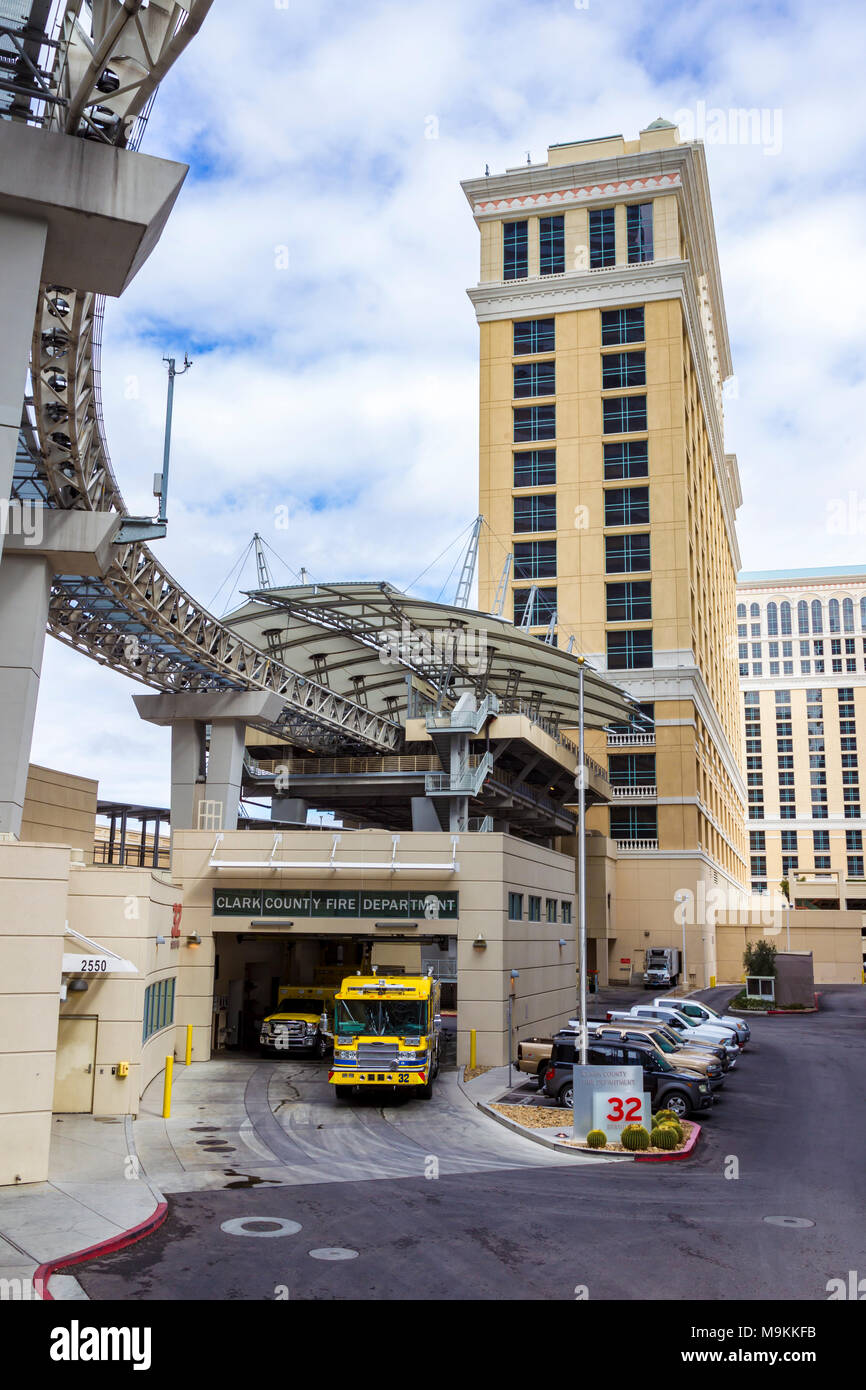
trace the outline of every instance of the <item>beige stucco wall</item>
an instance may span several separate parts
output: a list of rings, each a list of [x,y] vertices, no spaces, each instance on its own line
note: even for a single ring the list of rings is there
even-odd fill
[[[866,913],[845,911],[802,910],[790,912],[790,949],[795,952],[812,951],[815,984],[861,983],[863,978],[861,929],[866,925]],[[741,981],[744,977],[742,959],[747,943],[769,938],[780,952],[787,949],[786,914],[780,912],[763,914],[766,920],[754,920],[744,924],[722,913],[715,929],[719,983]]]
[[[626,984],[643,973],[647,947],[674,947],[682,953],[684,918],[686,941],[686,970],[689,984],[697,988],[708,987],[713,975],[718,975],[715,932],[707,924],[713,913],[702,910],[701,903],[713,904],[713,895],[726,895],[725,902],[734,901],[740,886],[725,878],[707,859],[696,855],[685,855],[675,858],[662,855],[619,852],[616,865],[616,909],[615,934],[609,939],[609,960],[610,982]]]
[[[181,898],[167,874],[149,870],[73,865],[69,882],[68,918],[70,927],[131,961],[140,973],[90,978],[86,993],[69,993],[60,1010],[61,1016],[94,1016],[98,1017],[93,1113],[109,1115],[137,1112],[140,1095],[154,1075],[163,1068],[165,1056],[176,1051],[183,1056],[184,1042],[180,1020],[183,962],[192,952],[183,943],[176,950],[171,947],[172,905]],[[145,988],[155,981],[176,976],[175,1023],[142,1043],[142,1024]],[[120,1078],[110,1069],[122,1060],[130,1063],[128,1077]],[[157,946],[156,936],[165,937],[165,944]],[[74,941],[67,949],[78,949]]]
[[[70,856],[68,847],[0,842],[0,1185],[41,1181],[47,1179],[55,1066],[55,1052]]]
[[[27,779],[20,840],[29,842],[48,843],[58,842],[89,851],[93,848],[97,803],[98,783],[94,780],[31,764]]]
[[[208,862],[215,844],[212,832],[176,831],[174,873],[184,886],[184,935],[196,930],[203,941],[193,960],[184,957],[184,1021],[194,1025],[194,1058],[210,1056],[213,984],[214,930],[248,934],[252,929],[248,919],[212,916],[213,891],[215,887],[349,889],[460,891],[459,921],[422,922],[416,937],[456,935],[458,960],[459,1060],[468,1060],[469,1028],[476,1028],[479,1062],[492,1065],[506,1061],[506,1000],[511,969],[520,970],[514,1009],[514,1035],[558,1026],[573,1008],[575,995],[574,868],[573,858],[500,834],[468,834],[460,836],[457,873],[450,872],[451,836],[440,832],[402,834],[398,857],[405,862],[439,861],[443,868],[398,871],[373,866],[391,861],[392,836],[386,831],[343,831],[337,857],[370,866],[336,873],[326,867],[333,841],[332,831],[284,832],[278,858],[321,862],[321,869],[210,868]],[[273,843],[272,832],[243,831],[224,834],[217,856],[227,860],[269,858]],[[296,923],[297,934],[354,935],[377,939],[372,920],[318,918]],[[572,905],[572,924],[547,923],[544,901],[548,896]],[[508,921],[508,893],[524,893],[524,920]],[[528,895],[542,897],[542,922],[528,922]],[[484,947],[472,945],[477,936],[484,937]]]

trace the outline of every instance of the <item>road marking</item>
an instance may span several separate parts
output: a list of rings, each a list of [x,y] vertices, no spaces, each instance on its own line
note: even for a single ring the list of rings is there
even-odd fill
[[[332,1247],[327,1247],[311,1250],[308,1254],[313,1258],[318,1260],[333,1261],[351,1260],[358,1257],[359,1252],[348,1248]]]
[[[797,1217],[775,1216],[766,1216],[762,1218],[764,1223],[791,1228],[802,1228],[813,1227],[816,1223],[810,1219]]]
[[[234,1235],[254,1237],[274,1237],[294,1234],[299,1232],[302,1228],[300,1223],[279,1218],[261,1217],[251,1217],[235,1218],[221,1223],[220,1228],[225,1233]]]

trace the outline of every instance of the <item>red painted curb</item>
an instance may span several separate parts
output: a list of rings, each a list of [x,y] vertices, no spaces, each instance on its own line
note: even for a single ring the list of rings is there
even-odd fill
[[[163,1200],[157,1206],[151,1216],[138,1225],[104,1241],[82,1250],[44,1263],[38,1266],[33,1276],[33,1286],[42,1301],[55,1301],[47,1288],[50,1278],[64,1268],[86,1262],[106,1254],[114,1253],[131,1245],[157,1230],[166,1218],[168,1210],[167,1203]]]
[[[814,992],[813,997],[815,1002],[813,1007],[800,1009],[772,1009],[767,1011],[767,1015],[777,1016],[782,1015],[795,1016],[819,1011],[819,992]]]
[[[679,1161],[691,1157],[701,1133],[702,1127],[694,1122],[691,1135],[685,1147],[677,1152],[635,1153],[634,1157],[636,1162],[648,1162],[653,1163]]]

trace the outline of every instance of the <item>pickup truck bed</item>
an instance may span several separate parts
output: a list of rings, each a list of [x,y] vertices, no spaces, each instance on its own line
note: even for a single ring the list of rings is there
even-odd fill
[[[550,1058],[553,1045],[553,1037],[540,1038],[534,1037],[521,1040],[518,1044],[517,1055],[518,1070],[537,1076],[542,1065],[545,1070]]]

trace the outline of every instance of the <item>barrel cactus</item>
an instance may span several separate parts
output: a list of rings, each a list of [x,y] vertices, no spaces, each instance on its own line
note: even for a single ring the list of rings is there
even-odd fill
[[[607,1137],[605,1132],[599,1129],[594,1129],[589,1131],[586,1137],[586,1142],[589,1147],[595,1149],[600,1149],[605,1147],[607,1143]]]
[[[653,1118],[654,1125],[669,1121],[674,1121],[678,1122],[678,1118],[671,1109],[663,1109],[656,1112]]]
[[[679,1140],[676,1132],[672,1126],[664,1125],[653,1128],[651,1136],[651,1142],[653,1147],[664,1150],[672,1150],[677,1148]]]
[[[629,1125],[622,1130],[621,1141],[624,1148],[635,1151],[647,1149],[650,1145],[650,1135],[644,1127],[639,1125]]]

